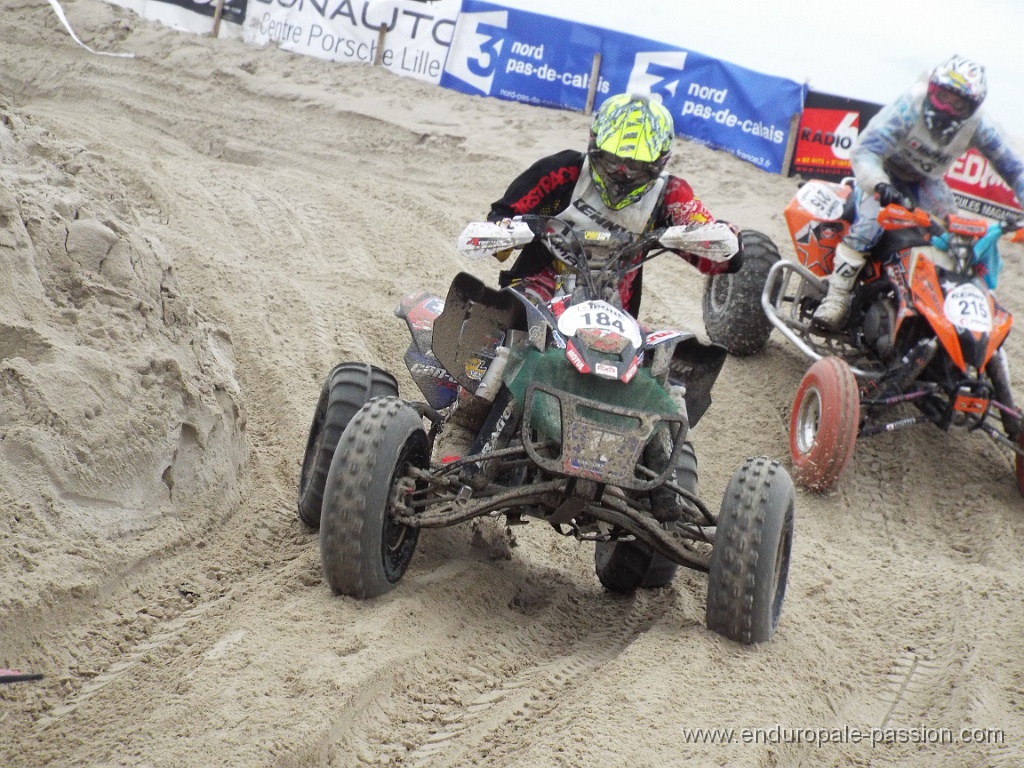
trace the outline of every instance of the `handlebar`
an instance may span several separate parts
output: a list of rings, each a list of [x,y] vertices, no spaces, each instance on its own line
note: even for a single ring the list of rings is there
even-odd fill
[[[972,238],[981,238],[987,233],[991,223],[984,219],[972,218],[959,214],[953,214],[940,218],[920,208],[909,209],[896,203],[892,203],[882,208],[878,215],[878,221],[885,230],[898,229],[919,226],[927,229],[933,234],[949,233]],[[1024,226],[1024,217],[1020,218],[1007,218],[997,222],[1003,234],[1020,231]],[[1015,235],[1012,242],[1021,242],[1023,238]]]

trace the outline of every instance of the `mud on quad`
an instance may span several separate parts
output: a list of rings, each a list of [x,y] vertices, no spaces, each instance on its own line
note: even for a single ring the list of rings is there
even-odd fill
[[[697,464],[688,433],[710,404],[710,391],[724,361],[726,350],[681,331],[646,331],[619,306],[617,286],[625,274],[669,247],[686,250],[735,248],[735,236],[720,224],[694,232],[676,226],[641,236],[582,233],[551,217],[522,217],[507,227],[478,221],[466,227],[459,248],[469,255],[492,253],[540,240],[567,269],[566,291],[548,303],[534,301],[513,287],[495,291],[465,272],[456,276],[444,301],[422,292],[405,297],[395,313],[406,320],[413,339],[404,360],[426,403],[402,399],[394,377],[371,364],[341,363],[325,380],[310,431],[299,488],[299,515],[310,527],[320,526],[321,561],[334,593],[370,599],[393,589],[409,566],[421,529],[451,526],[484,516],[502,517],[510,525],[542,520],[560,535],[595,543],[595,571],[602,585],[615,593],[667,586],[680,565],[708,573],[707,627],[745,644],[767,641],[777,628],[786,586],[794,522],[795,492],[787,471],[767,458],[748,458],[731,477],[717,516],[697,496]],[[462,454],[445,453],[441,439],[467,404],[484,405],[482,425]]]
[[[813,362],[800,384],[793,402],[790,423],[790,452],[797,480],[812,490],[828,490],[836,484],[851,458],[857,439],[923,424],[979,430],[1013,453],[1017,486],[1024,493],[1024,440],[1020,411],[1014,404],[1003,345],[1014,319],[993,293],[1000,264],[997,242],[1002,235],[1017,231],[1014,241],[1020,241],[1019,221],[990,222],[958,215],[939,220],[923,211],[891,203],[878,216],[884,233],[857,282],[852,307],[843,327],[832,333],[813,322],[813,313],[826,293],[836,248],[853,220],[852,184],[811,181],[801,187],[784,212],[797,260],[782,259],[772,240],[759,232],[744,233],[745,264],[737,274],[709,278],[704,295],[704,317],[709,336],[739,355],[761,351],[774,327]]]

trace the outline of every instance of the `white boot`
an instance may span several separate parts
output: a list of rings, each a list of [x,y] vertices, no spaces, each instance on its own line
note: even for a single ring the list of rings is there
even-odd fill
[[[858,276],[866,261],[865,254],[855,250],[841,242],[836,249],[833,272],[828,279],[828,291],[813,315],[813,320],[828,330],[837,330],[846,318],[852,301],[851,292]]]

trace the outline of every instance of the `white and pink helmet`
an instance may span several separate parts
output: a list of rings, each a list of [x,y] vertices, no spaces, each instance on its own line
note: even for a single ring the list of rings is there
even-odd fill
[[[931,108],[953,120],[963,120],[971,116],[983,102],[987,93],[987,84],[984,66],[959,55],[955,55],[933,69],[929,77],[928,88],[928,101]]]

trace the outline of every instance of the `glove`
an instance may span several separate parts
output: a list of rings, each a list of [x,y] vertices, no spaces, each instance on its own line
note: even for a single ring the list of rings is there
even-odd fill
[[[910,210],[914,208],[913,202],[906,197],[896,186],[886,182],[881,182],[875,186],[875,192],[881,208],[894,203],[902,206]]]
[[[727,225],[732,232],[736,235],[738,246],[737,251],[729,260],[725,273],[736,273],[742,269],[744,252],[742,233],[738,226],[730,222],[719,219],[718,221]]]
[[[501,263],[505,262],[510,257],[513,252],[513,249],[504,249],[506,250],[499,251],[494,254],[494,258]],[[506,217],[496,222],[500,227],[508,228],[511,226],[512,220]]]

